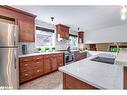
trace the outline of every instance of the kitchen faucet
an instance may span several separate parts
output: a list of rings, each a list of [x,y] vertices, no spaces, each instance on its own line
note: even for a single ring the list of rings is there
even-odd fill
[[[119,51],[119,43],[118,42],[114,42],[114,45],[116,45],[117,51],[116,50],[116,55],[118,55]]]

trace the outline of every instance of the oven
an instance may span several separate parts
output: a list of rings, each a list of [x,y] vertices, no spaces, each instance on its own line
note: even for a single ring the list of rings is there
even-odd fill
[[[74,53],[65,53],[64,58],[65,65],[67,65],[73,62],[74,62]]]

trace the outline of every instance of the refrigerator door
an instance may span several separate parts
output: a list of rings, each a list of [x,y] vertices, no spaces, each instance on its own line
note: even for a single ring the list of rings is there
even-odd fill
[[[11,24],[0,22],[0,47],[16,47],[17,46],[18,38],[18,29],[17,25]]]
[[[19,68],[18,63],[17,52],[17,48],[0,48],[0,88],[7,89],[15,89],[19,88]]]

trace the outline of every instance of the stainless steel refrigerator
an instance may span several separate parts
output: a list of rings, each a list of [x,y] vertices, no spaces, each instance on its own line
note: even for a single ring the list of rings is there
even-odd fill
[[[18,29],[17,25],[6,23],[0,22],[0,89],[17,89],[19,86],[19,73],[18,58],[17,52],[18,48]]]

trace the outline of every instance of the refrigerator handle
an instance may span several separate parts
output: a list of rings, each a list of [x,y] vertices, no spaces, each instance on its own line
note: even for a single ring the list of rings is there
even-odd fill
[[[15,45],[15,39],[14,41],[14,47]]]
[[[18,27],[17,26],[13,26],[14,36],[14,46],[17,46],[18,40]]]
[[[16,68],[17,60],[17,54],[15,50],[14,52],[14,67],[16,70],[17,66]]]
[[[14,67],[16,70],[16,59],[15,57]]]

